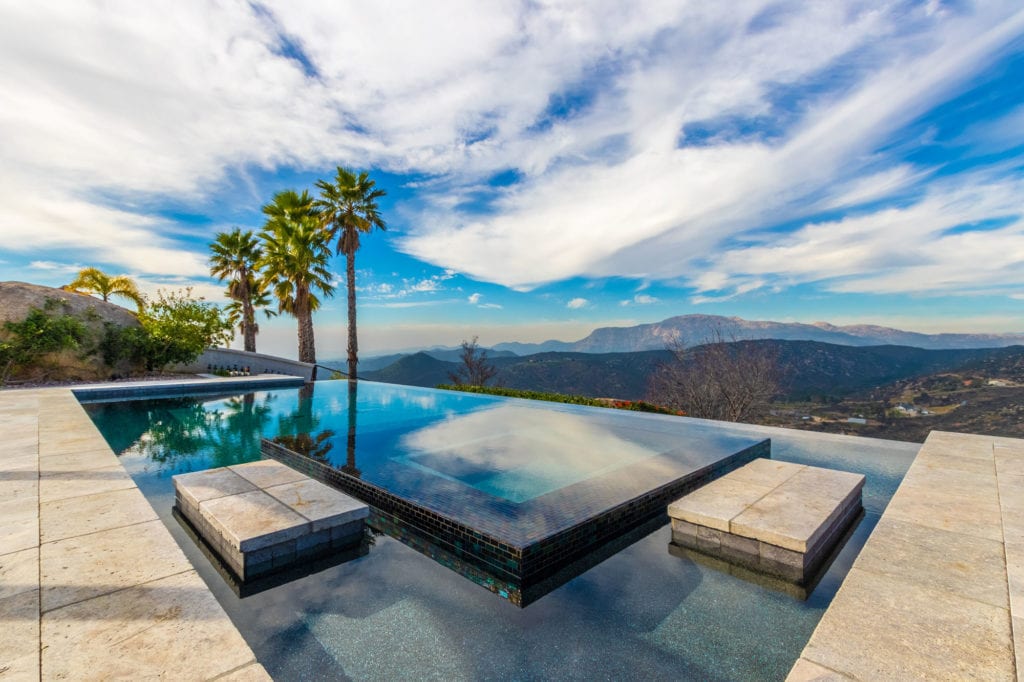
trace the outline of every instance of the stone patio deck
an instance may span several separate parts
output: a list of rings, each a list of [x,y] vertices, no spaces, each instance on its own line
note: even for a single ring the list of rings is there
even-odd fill
[[[255,656],[68,388],[0,391],[0,633],[0,680],[96,679],[270,680]],[[239,384],[238,379],[210,379],[202,385],[224,384],[226,391]],[[150,382],[146,388],[179,385],[183,382]],[[261,384],[261,377],[249,377],[247,382]],[[281,376],[266,381],[280,385]]]
[[[932,431],[791,672],[787,680],[952,680],[957,679],[1024,680],[1024,440]]]

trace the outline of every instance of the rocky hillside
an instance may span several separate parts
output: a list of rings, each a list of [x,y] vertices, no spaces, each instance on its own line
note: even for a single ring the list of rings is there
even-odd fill
[[[24,320],[31,308],[43,308],[48,299],[59,301],[61,310],[92,324],[102,326],[102,322],[111,322],[119,326],[138,326],[138,321],[134,312],[112,303],[105,302],[97,298],[55,288],[15,281],[0,282],[0,326],[3,322]]]
[[[36,365],[14,378],[23,381],[34,381],[55,379],[80,380],[106,379],[119,370],[105,365],[97,351],[97,346],[104,335],[106,325],[111,324],[117,327],[140,326],[135,313],[119,306],[93,297],[44,286],[12,281],[0,282],[0,339],[9,339],[9,334],[3,327],[5,322],[19,322],[25,319],[32,308],[43,310],[54,316],[69,315],[80,321],[86,329],[86,337],[78,349],[64,351],[46,356]]]

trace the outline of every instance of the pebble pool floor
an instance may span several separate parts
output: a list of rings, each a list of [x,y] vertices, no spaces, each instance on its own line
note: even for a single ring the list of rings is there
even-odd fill
[[[786,677],[920,447],[913,444],[758,427],[741,427],[751,434],[771,438],[774,459],[865,473],[865,518],[809,598],[804,602],[669,553],[670,529],[665,525],[522,610],[388,536],[378,536],[365,556],[245,598],[238,598],[170,513],[173,503],[172,472],[215,465],[199,444],[188,460],[159,461],[144,449],[127,447],[119,458],[274,679],[343,678],[377,680],[410,679],[647,679],[768,680]],[[258,457],[258,447],[239,451],[239,462]]]

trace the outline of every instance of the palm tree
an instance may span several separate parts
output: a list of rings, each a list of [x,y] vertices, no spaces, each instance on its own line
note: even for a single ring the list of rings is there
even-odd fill
[[[269,306],[269,300],[264,283],[259,276],[257,264],[262,256],[262,249],[252,231],[243,232],[236,226],[231,232],[218,233],[214,242],[209,245],[212,254],[209,260],[211,274],[222,282],[228,280],[227,296],[233,301],[227,308],[233,319],[239,319],[244,342],[244,350],[251,352],[256,352],[256,335],[260,329],[255,320],[255,308]]]
[[[337,239],[336,253],[346,255],[346,282],[348,297],[348,371],[350,381],[355,381],[357,377],[358,350],[356,314],[355,254],[360,245],[360,233],[370,233],[374,228],[387,229],[379,211],[377,200],[385,195],[385,191],[377,188],[366,172],[356,173],[339,166],[333,182],[317,181],[316,185],[320,192],[320,197],[315,203],[321,211],[321,219],[329,231],[332,239]]]
[[[134,281],[126,275],[110,276],[97,268],[89,267],[81,270],[74,281],[61,288],[66,290],[84,294],[98,294],[104,302],[108,302],[111,296],[119,296],[134,302],[140,311],[145,306],[145,300]]]
[[[295,316],[298,326],[298,360],[315,364],[316,360],[312,313],[321,306],[316,291],[330,298],[334,291],[328,266],[330,256],[329,235],[322,227],[319,214],[306,190],[301,195],[292,190],[286,190],[275,194],[273,201],[261,208],[268,217],[260,237],[263,242],[263,255],[256,265],[263,270],[265,280],[278,300],[278,311]]]

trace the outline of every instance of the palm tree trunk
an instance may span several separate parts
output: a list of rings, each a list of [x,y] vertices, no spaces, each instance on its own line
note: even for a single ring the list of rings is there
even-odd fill
[[[312,318],[309,301],[309,291],[304,287],[298,287],[296,291],[295,310],[298,326],[299,362],[316,363],[315,345]]]
[[[244,349],[248,352],[256,352],[255,314],[251,299],[252,293],[249,288],[248,283],[248,273],[244,268],[241,273],[241,293],[243,312],[243,318],[242,327],[244,342]]]
[[[357,335],[356,310],[355,258],[355,251],[350,249],[346,254],[346,271],[348,302],[348,381],[357,381],[358,348]]]
[[[243,319],[243,326],[244,348],[246,352],[256,352],[256,337],[254,315],[254,311],[250,303],[244,304]]]

